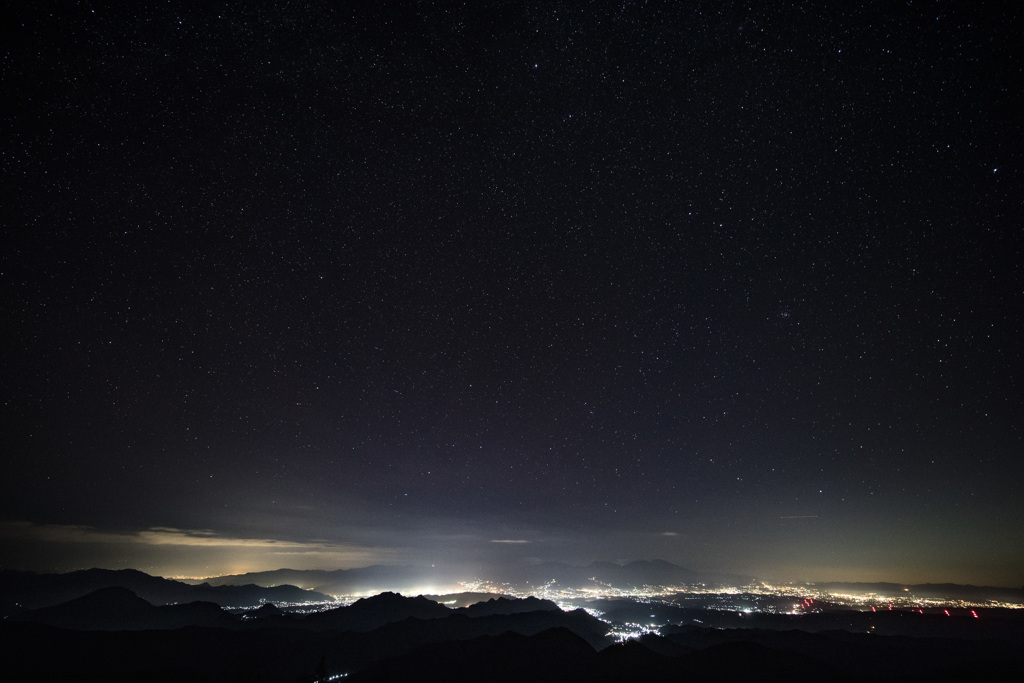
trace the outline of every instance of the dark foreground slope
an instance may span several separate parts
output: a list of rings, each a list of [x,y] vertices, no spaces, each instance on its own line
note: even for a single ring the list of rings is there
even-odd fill
[[[610,646],[606,624],[581,610],[566,613],[547,601],[504,599],[453,610],[427,599],[384,594],[344,607],[311,615],[288,614],[270,606],[241,617],[207,603],[157,607],[122,589],[104,589],[88,596],[0,622],[0,643],[4,644],[6,678],[13,680],[60,681],[310,681],[344,673],[353,681],[502,681],[785,680],[876,681],[1007,680],[1024,665],[1018,644],[1005,639],[907,637],[844,632],[687,627],[666,627],[664,636],[647,635],[641,640]]]
[[[122,589],[105,589],[60,605],[27,612],[0,624],[0,642],[4,642],[6,671],[15,673],[17,679],[94,681],[230,680],[295,681],[311,677],[318,668],[333,673],[356,672],[388,657],[402,657],[417,648],[430,648],[446,643],[513,634],[530,636],[550,630],[570,632],[588,651],[607,645],[605,624],[580,610],[567,613],[537,601],[495,601],[478,617],[465,610],[452,610],[429,600],[385,593],[349,606],[310,615],[285,614],[273,608],[262,609],[243,619],[207,603],[156,607]],[[534,605],[542,608],[536,611],[520,611]]]
[[[435,620],[388,631],[390,627],[369,633],[313,632],[290,629],[231,630],[193,627],[171,631],[75,631],[32,624],[0,624],[0,639],[10,654],[6,670],[13,680],[67,681],[312,681],[318,672],[329,675],[349,672],[351,681],[609,681],[676,680],[745,681],[753,680],[912,681],[1013,680],[1023,663],[1019,652],[1007,643],[876,637],[836,642],[826,634],[776,633],[771,645],[762,643],[757,634],[732,633],[735,639],[692,650],[683,643],[658,638],[595,650],[582,638],[564,628],[548,629],[529,636],[512,631],[457,640],[437,640],[430,632],[446,620]],[[416,632],[416,645],[395,635]]]
[[[466,681],[514,682],[518,681],[591,683],[621,681],[884,681],[1012,681],[1022,665],[1022,657],[1009,643],[874,637],[848,640],[845,633],[835,638],[827,634],[775,633],[767,645],[759,634],[740,631],[696,650],[685,643],[657,637],[615,645],[596,652],[581,639],[562,628],[527,636],[511,633],[421,647],[405,655],[386,658],[352,674],[348,679],[354,683],[414,680],[423,683]]]
[[[500,683],[522,681],[547,682],[594,682],[690,680],[711,681],[785,680],[789,681],[848,680],[843,672],[813,657],[796,657],[792,653],[748,643],[722,645],[678,656],[666,656],[636,641],[631,641],[595,651],[574,635],[564,630],[550,630],[531,636],[508,634],[459,642],[446,642],[434,647],[419,649],[405,656],[386,659],[352,675],[349,679],[355,683],[416,680],[425,683],[440,683],[448,681],[488,681]]]

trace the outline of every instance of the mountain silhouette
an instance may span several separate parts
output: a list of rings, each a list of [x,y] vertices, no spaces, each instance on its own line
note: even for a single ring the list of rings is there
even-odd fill
[[[108,587],[58,605],[25,612],[12,618],[19,621],[27,621],[65,628],[85,630],[123,630],[172,629],[198,625],[213,626],[234,626],[238,619],[222,610],[218,605],[208,602],[195,602],[174,605],[154,606],[124,587]]]
[[[200,601],[212,602],[218,605],[239,607],[256,606],[266,602],[326,602],[332,600],[329,596],[291,586],[262,587],[253,585],[241,586],[211,586],[207,584],[193,585],[150,575],[134,570],[89,569],[62,574],[36,574],[25,572],[0,571],[0,603],[6,616],[25,610],[60,604],[104,588],[118,587],[125,588],[153,605],[161,605]]]
[[[459,609],[458,612],[471,617],[476,617],[500,614],[511,614],[525,612],[548,611],[560,611],[558,605],[549,600],[543,600],[530,596],[522,599],[504,597],[492,598],[486,601],[482,601]]]
[[[584,567],[557,562],[548,562],[522,567],[504,569],[500,577],[502,581],[522,587],[530,586],[539,588],[552,582],[560,586],[581,587],[609,586],[621,589],[638,589],[644,586],[667,586],[745,584],[752,580],[747,576],[701,574],[663,560],[636,560],[625,564],[617,564],[609,562],[594,562]]]
[[[541,586],[553,580],[563,586],[579,587],[605,585],[626,589],[652,585],[658,586],[711,585],[741,585],[751,582],[751,577],[699,573],[660,559],[632,561],[628,563],[594,562],[584,567],[556,562],[550,562],[515,568],[495,568],[495,576],[504,582],[519,586]],[[429,567],[372,565],[368,567],[329,571],[284,569],[208,578],[202,581],[212,586],[253,584],[266,587],[289,584],[331,595],[349,595],[371,591],[390,590],[402,592],[418,592],[420,586],[447,582],[442,580],[441,570]]]
[[[910,613],[807,615],[778,623],[777,630],[743,627],[754,615],[736,616],[732,627],[668,626],[639,640],[613,645],[606,624],[582,610],[562,611],[547,601],[495,599],[470,608],[452,610],[421,596],[412,598],[386,592],[347,607],[313,614],[284,613],[269,605],[237,618],[208,603],[153,606],[124,588],[106,588],[77,599],[0,621],[0,640],[5,646],[5,672],[11,680],[148,681],[313,680],[314,673],[350,674],[350,680],[626,681],[639,680],[1008,680],[1024,664],[1019,641],[1024,617],[1016,610],[986,610],[979,619]],[[863,633],[866,622],[853,620],[853,631],[798,631],[792,626],[825,616],[835,619],[875,618],[876,632]],[[877,634],[891,623],[910,633],[928,632],[943,623],[956,638]],[[719,610],[711,609],[700,617],[709,622]]]
[[[405,566],[374,565],[361,568],[330,570],[304,570],[284,569],[207,578],[202,581],[212,586],[228,586],[252,584],[265,587],[292,585],[330,595],[349,595],[383,591],[416,592],[417,587],[435,582],[437,572],[432,568]],[[189,583],[200,583],[194,580]]]
[[[245,615],[250,618],[262,618],[274,616],[278,616],[284,614],[283,610],[271,603],[267,603]]]
[[[502,597],[507,598],[512,597],[508,595],[482,592],[461,592],[441,595],[429,594],[425,594],[424,597],[454,609],[462,607],[467,607],[482,602]]]
[[[577,680],[577,673],[589,669],[588,663],[594,656],[594,650],[583,640],[566,629],[551,629],[529,636],[508,632],[497,635],[487,635],[467,640],[445,642],[419,648],[403,656],[387,658],[349,677],[353,683],[384,681],[415,681],[426,683],[457,681],[488,681],[495,683],[530,681],[539,682]]]
[[[485,635],[494,636],[509,632],[528,636],[552,629],[560,628],[570,631],[596,649],[606,647],[611,641],[608,637],[608,624],[597,619],[581,609],[565,612],[560,609],[469,617],[461,610],[451,613],[448,617],[426,621],[412,618],[386,625],[372,632],[375,639],[391,648],[400,647],[404,648],[449,640],[467,640]]]
[[[444,606],[420,596],[416,597],[407,597],[391,592],[385,592],[372,597],[360,599],[351,605],[309,615],[300,621],[303,628],[347,630],[352,631],[370,631],[386,624],[408,619],[431,620],[445,617],[451,615],[451,610]]]

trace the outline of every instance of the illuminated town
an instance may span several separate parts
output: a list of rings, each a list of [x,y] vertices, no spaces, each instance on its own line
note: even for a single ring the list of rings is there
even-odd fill
[[[893,593],[866,592],[854,593],[836,592],[810,584],[774,584],[759,582],[738,586],[683,585],[677,586],[643,586],[638,589],[624,589],[594,582],[594,586],[576,587],[564,586],[552,581],[536,586],[519,586],[482,580],[460,582],[457,593],[431,596],[443,604],[454,607],[459,601],[454,598],[461,594],[487,594],[517,598],[533,597],[551,601],[564,611],[580,609],[609,624],[609,635],[619,642],[652,634],[660,634],[663,627],[687,625],[721,628],[740,628],[753,625],[750,620],[767,614],[791,619],[824,614],[896,612],[981,619],[982,610],[1024,610],[1024,604],[994,600],[970,600],[917,595],[908,587]],[[359,594],[336,595],[334,602],[277,604],[278,608],[292,613],[305,614],[346,606],[375,593],[367,592]],[[237,608],[243,615],[251,613],[251,608]],[[730,620],[715,619],[715,614]]]

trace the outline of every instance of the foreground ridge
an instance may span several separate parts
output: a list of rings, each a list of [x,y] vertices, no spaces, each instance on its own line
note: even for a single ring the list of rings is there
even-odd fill
[[[25,609],[0,623],[0,638],[9,645],[11,671],[39,680],[180,680],[215,681],[260,678],[271,681],[324,680],[341,677],[355,681],[403,680],[586,681],[657,680],[681,678],[822,680],[997,678],[1023,664],[1024,610],[1001,608],[933,608],[857,609],[808,597],[795,606],[790,595],[767,596],[748,593],[682,593],[659,598],[618,596],[556,601],[535,597],[452,595],[451,607],[447,596],[406,596],[390,590],[349,602],[263,603],[260,607],[228,608],[206,601],[155,605],[127,587],[114,585],[37,609]],[[86,575],[120,578],[124,583],[146,585],[146,575],[136,572]],[[38,583],[30,582],[27,590],[41,600]],[[774,608],[785,603],[800,609],[781,612]],[[57,582],[54,595],[68,589]]]

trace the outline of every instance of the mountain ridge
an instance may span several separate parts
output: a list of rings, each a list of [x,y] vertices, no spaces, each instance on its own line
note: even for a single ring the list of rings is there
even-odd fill
[[[128,588],[112,586],[99,589],[88,594],[59,604],[28,611],[12,617],[12,621],[30,622],[52,626],[80,630],[146,630],[175,629],[190,626],[234,626],[239,620],[214,603],[202,601],[156,606],[139,597]]]
[[[214,603],[222,607],[246,607],[257,606],[265,602],[325,602],[333,600],[330,596],[290,586],[260,587],[253,584],[234,586],[193,585],[150,575],[134,569],[113,570],[95,568],[59,574],[43,574],[0,570],[0,616],[9,616],[27,610],[57,605],[104,588],[119,587],[128,589],[141,598],[154,605],[162,605],[202,601]]]
[[[574,565],[562,562],[548,562],[518,567],[496,569],[494,578],[499,582],[519,586],[537,586],[553,580],[560,584],[570,584],[576,587],[607,585],[624,589],[648,586],[719,585],[736,585],[754,581],[751,577],[726,574],[699,573],[660,558],[619,563],[596,561],[586,565]],[[203,582],[213,586],[238,585],[243,582],[266,587],[271,587],[284,583],[333,595],[347,595],[379,591],[421,592],[421,586],[437,583],[442,570],[406,565],[370,565],[366,567],[331,570],[310,570],[282,569],[188,580],[194,585]]]

